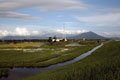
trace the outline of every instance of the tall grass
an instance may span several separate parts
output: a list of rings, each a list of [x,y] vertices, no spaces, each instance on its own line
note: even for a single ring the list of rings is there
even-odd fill
[[[39,73],[27,78],[21,79],[19,80],[120,80],[120,42],[113,42],[115,41],[107,43],[104,46],[97,50],[89,56],[86,58],[73,64],[72,64],[65,66],[52,70],[47,71],[45,72]]]

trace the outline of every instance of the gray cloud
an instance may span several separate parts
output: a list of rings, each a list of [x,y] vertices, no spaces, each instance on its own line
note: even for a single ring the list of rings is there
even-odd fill
[[[0,30],[0,37],[9,36],[24,36],[37,35],[46,35],[50,36],[47,34],[63,34],[63,29],[51,30],[32,30],[32,31],[28,28],[19,26],[19,27],[14,28],[16,29],[11,30],[7,30],[3,29],[5,30]],[[73,35],[76,34],[74,35],[78,34],[83,33],[88,31],[86,30],[67,30],[66,29],[65,34],[69,35]]]
[[[39,18],[31,16],[32,15],[18,13],[7,11],[3,11],[1,12],[0,13],[0,18],[13,18],[17,19],[30,20],[35,20],[39,19]]]
[[[18,9],[31,7],[36,8],[36,7],[41,9],[42,10],[47,10],[45,11],[54,10],[63,10],[78,9],[85,9],[86,8],[83,3],[76,0],[1,0],[0,3],[0,11],[5,11]]]
[[[37,18],[26,14],[24,14],[12,12],[14,10],[26,8],[36,8],[41,10],[42,11],[51,11],[62,10],[66,10],[81,9],[86,9],[85,4],[82,3],[82,2],[75,0],[0,0],[0,19],[1,17],[4,18],[13,18],[22,19],[33,20]]]
[[[104,35],[108,37],[120,37],[120,32],[103,32]]]
[[[75,18],[79,20],[87,23],[87,24],[91,24],[96,26],[109,27],[120,27],[120,21],[119,23],[120,19],[120,13],[112,13],[108,14],[104,14],[91,16],[86,17],[82,16],[75,16]]]
[[[119,13],[120,12],[120,8],[104,8],[106,9],[102,9],[102,11],[109,12],[115,13],[113,12],[117,13],[115,12]]]

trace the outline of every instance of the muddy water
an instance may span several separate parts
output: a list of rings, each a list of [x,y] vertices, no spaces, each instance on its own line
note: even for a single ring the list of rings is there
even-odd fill
[[[96,50],[97,49],[101,47],[102,46],[104,45],[102,44],[100,45],[85,53],[79,56],[72,60],[61,63],[56,64],[48,66],[49,67],[39,68],[17,68],[9,69],[10,72],[8,77],[4,78],[4,77],[0,79],[1,80],[17,80],[15,79],[26,77],[39,72],[43,72],[43,71],[56,68],[62,66],[76,62],[86,57]]]

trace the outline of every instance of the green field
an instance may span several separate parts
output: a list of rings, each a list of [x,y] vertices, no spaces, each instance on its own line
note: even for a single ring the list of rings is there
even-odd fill
[[[120,41],[118,42],[113,41],[108,43],[107,44],[106,42],[104,46],[97,50],[89,56],[86,58],[82,60],[72,64],[55,69],[51,70],[50,70],[36,74],[27,78],[21,79],[19,80],[120,80]]]

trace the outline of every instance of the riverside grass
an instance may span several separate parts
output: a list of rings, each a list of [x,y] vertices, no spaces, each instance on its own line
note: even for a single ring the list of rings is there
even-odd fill
[[[66,66],[61,67],[56,69],[50,70],[36,74],[32,76],[26,78],[20,79],[18,80],[120,80],[120,41],[116,42],[115,41],[111,41],[113,42],[105,43],[105,45],[94,52],[89,56],[86,58],[82,60],[72,64],[70,64]]]

